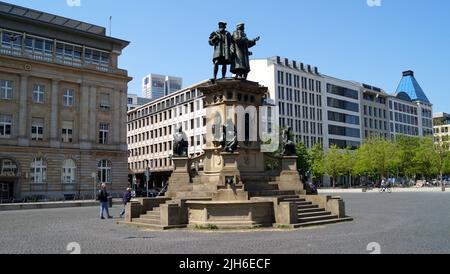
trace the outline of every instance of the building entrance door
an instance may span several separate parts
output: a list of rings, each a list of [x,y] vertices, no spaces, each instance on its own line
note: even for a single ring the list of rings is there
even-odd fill
[[[5,203],[10,202],[10,201],[13,196],[12,190],[13,191],[12,183],[8,182],[0,182],[0,201],[1,203]]]

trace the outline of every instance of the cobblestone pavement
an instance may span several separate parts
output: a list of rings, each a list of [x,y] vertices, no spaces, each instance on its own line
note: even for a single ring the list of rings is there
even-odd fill
[[[306,229],[274,231],[204,232],[180,230],[163,232],[155,231],[145,231],[116,224],[116,220],[99,220],[97,207],[19,211],[0,212],[0,253],[35,253],[68,254],[66,247],[70,242],[80,243],[81,253],[97,253],[190,254],[206,254],[213,253],[235,254],[334,253],[370,253],[367,249],[368,243],[375,242],[380,243],[381,253],[450,253],[450,193],[415,193],[369,194],[341,194],[345,200],[348,214],[356,219],[352,222]],[[120,208],[116,205],[111,211],[114,216],[118,216]]]

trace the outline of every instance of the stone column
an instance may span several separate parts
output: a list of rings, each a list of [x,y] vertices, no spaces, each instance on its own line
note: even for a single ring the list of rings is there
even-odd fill
[[[88,122],[89,112],[89,85],[86,83],[82,83],[81,86],[80,110],[80,121],[79,132],[80,148],[83,149],[90,149],[91,144],[89,143],[88,138],[89,138],[88,131],[89,126]]]
[[[19,146],[29,146],[28,121],[28,96],[27,92],[28,86],[28,82],[29,74],[20,74],[20,78],[19,109],[19,117],[18,122],[19,120],[18,142]]]
[[[91,145],[94,145],[98,143],[98,135],[97,114],[97,88],[95,85],[91,85],[89,91],[89,119],[85,121],[89,123],[89,133],[88,138],[91,143]]]
[[[127,105],[128,97],[127,92],[127,88],[126,86],[121,90],[120,95],[121,100],[120,109],[120,119],[121,123],[120,132],[120,149],[123,151],[127,151]]]
[[[59,102],[60,97],[59,96],[59,80],[55,79],[52,80],[51,93],[51,124],[50,133],[51,147],[54,148],[59,148],[60,146],[60,141],[58,136],[59,128]]]
[[[115,88],[111,97],[112,102],[112,117],[113,123],[110,125],[112,133],[111,138],[111,144],[118,146],[120,145],[120,132],[122,127],[121,110],[122,92],[120,88]]]

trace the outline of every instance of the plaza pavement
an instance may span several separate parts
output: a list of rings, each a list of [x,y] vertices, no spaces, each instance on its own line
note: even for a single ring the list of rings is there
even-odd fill
[[[352,222],[297,230],[257,230],[234,232],[206,232],[179,230],[171,231],[145,231],[116,224],[116,220],[99,220],[97,207],[64,208],[54,209],[10,211],[0,211],[0,253],[31,254],[39,253],[68,254],[67,245],[72,242],[79,242],[83,254],[99,253],[154,254],[212,254],[275,254],[324,253],[341,254],[345,253],[368,254],[367,247],[369,243],[376,242],[381,246],[381,253],[450,253],[450,192],[440,193],[401,193],[395,192],[391,194],[383,193],[344,193],[340,195],[345,199],[348,214],[356,219]],[[115,206],[112,210],[113,216],[118,216],[121,207]]]

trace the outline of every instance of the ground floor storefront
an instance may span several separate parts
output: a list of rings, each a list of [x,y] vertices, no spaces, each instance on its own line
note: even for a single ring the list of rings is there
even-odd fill
[[[116,151],[84,151],[67,149],[34,148],[0,147],[0,203],[36,201],[46,201],[80,199],[91,199],[97,194],[100,183],[106,183],[108,191],[115,197],[120,197],[127,186],[127,157],[126,152]]]

